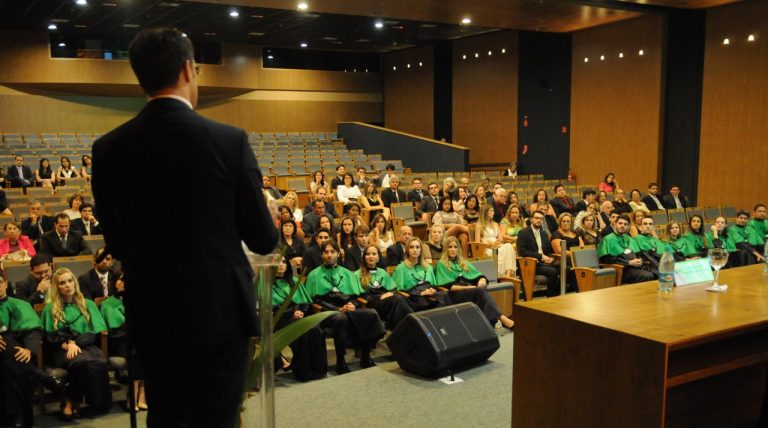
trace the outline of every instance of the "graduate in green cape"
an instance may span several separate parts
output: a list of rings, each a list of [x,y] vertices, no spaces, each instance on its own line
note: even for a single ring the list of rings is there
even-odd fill
[[[764,245],[766,238],[768,235],[768,220],[766,217],[766,205],[761,203],[754,206],[754,216],[748,223],[748,227],[754,230],[754,235],[760,239],[756,244],[758,246],[757,250],[762,252],[764,249]]]
[[[689,220],[689,231],[682,237],[686,241],[688,254],[687,257],[692,257],[696,256],[701,257],[707,257],[708,251],[712,246],[712,244],[707,237],[704,228],[703,218],[699,215],[693,214]]]
[[[385,333],[384,326],[375,309],[363,308],[358,299],[364,292],[350,271],[338,265],[338,260],[340,252],[338,244],[334,241],[330,240],[318,246],[322,253],[323,265],[313,270],[307,278],[306,285],[308,295],[317,304],[325,310],[337,311],[337,315],[324,319],[319,326],[323,328],[332,328],[337,361],[336,371],[339,375],[350,371],[345,359],[346,347],[352,347],[360,350],[360,367],[365,368],[376,365],[369,354]]]
[[[629,225],[629,217],[624,214],[620,214],[616,220],[614,227],[615,231],[608,234],[601,240],[598,249],[598,254],[600,258],[600,262],[606,264],[618,264],[623,265],[622,284],[629,284],[653,280],[657,276],[652,272],[645,269],[643,260],[637,256],[640,250],[635,240],[628,235]]]
[[[66,398],[61,407],[61,419],[68,420],[80,416],[80,405],[84,398],[91,408],[97,411],[107,410],[112,403],[106,359],[98,345],[99,334],[108,329],[95,303],[84,298],[75,276],[69,269],[61,268],[54,273],[51,280],[52,284],[49,291],[51,302],[44,307],[41,318],[46,337],[46,356],[50,356],[53,367],[67,369],[69,385],[66,391]]]
[[[666,233],[665,238],[663,241],[666,245],[666,250],[672,252],[676,261],[683,261],[689,258],[697,258],[698,256],[695,251],[691,250],[689,247],[688,241],[682,238],[682,233],[680,224],[675,221],[672,221],[666,225]]]
[[[125,323],[125,308],[123,302],[123,298],[125,291],[125,279],[122,273],[117,276],[115,284],[115,292],[110,296],[102,301],[99,308],[108,330],[108,348],[110,356],[117,356],[125,358],[131,365],[130,372],[134,396],[133,402],[135,411],[148,410],[142,369],[135,352],[131,352],[129,345],[127,327]],[[127,378],[127,374],[118,372],[117,377]],[[130,404],[126,401],[126,407]]]
[[[716,218],[715,222],[706,234],[707,239],[711,242],[714,248],[724,248],[729,254],[728,261],[724,268],[738,267],[746,265],[747,261],[746,255],[744,251],[737,248],[729,227],[725,218],[721,216]]]
[[[355,272],[355,276],[361,288],[365,291],[363,297],[367,302],[367,307],[375,309],[389,330],[393,330],[400,322],[404,318],[413,311],[406,298],[397,293],[397,285],[384,268],[380,268],[380,254],[377,245],[367,245],[363,251],[363,264],[360,269]]]
[[[304,382],[326,377],[328,366],[325,336],[319,326],[315,326],[290,344],[293,356],[289,367],[297,380]],[[272,302],[276,312],[289,296],[292,289],[298,280],[293,275],[292,265],[283,257],[278,267],[275,282],[272,288]],[[299,284],[291,300],[291,304],[276,323],[274,330],[278,330],[302,318],[308,314],[310,305],[312,301],[303,284]],[[280,367],[283,359],[279,356],[276,361],[275,368]]]
[[[762,246],[763,238],[753,227],[748,227],[749,213],[745,211],[738,211],[736,219],[736,223],[729,227],[729,234],[736,248],[744,253],[744,261],[745,265],[750,265],[763,262],[764,258],[762,251]]]
[[[468,261],[463,258],[457,237],[450,236],[445,239],[443,253],[435,268],[435,276],[437,285],[449,288],[449,296],[452,303],[473,302],[481,309],[493,327],[498,320],[506,329],[512,329],[515,322],[501,313],[493,298],[485,291],[488,284],[487,278]]]
[[[8,296],[8,282],[0,275],[0,426],[30,426],[34,425],[33,410],[33,395],[38,382],[41,382],[50,389],[59,391],[66,385],[62,379],[48,375],[37,367],[35,355],[41,343],[41,321],[29,302]]]
[[[404,260],[398,264],[393,274],[393,279],[397,285],[399,290],[405,292],[409,295],[409,302],[414,310],[418,311],[452,304],[447,292],[436,290],[436,282],[432,267],[424,261],[422,252],[423,244],[419,238],[412,237],[406,243]]]
[[[659,239],[654,234],[654,221],[652,217],[644,217],[641,221],[640,230],[637,236],[633,237],[639,250],[637,254],[642,259],[643,259],[647,269],[653,271],[654,274],[658,274],[658,268],[660,259],[667,248],[666,244]]]

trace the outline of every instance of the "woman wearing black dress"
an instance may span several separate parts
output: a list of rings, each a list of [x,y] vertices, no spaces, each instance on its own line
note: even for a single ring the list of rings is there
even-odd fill
[[[297,230],[299,230],[293,220],[282,220],[280,224],[280,229],[281,233],[280,238],[281,247],[286,259],[290,262],[292,266],[299,267],[301,264],[305,249],[305,245],[303,240],[297,236]]]

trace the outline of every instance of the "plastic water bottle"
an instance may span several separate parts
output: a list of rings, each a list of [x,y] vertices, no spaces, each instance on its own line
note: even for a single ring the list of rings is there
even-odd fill
[[[658,287],[660,292],[665,293],[670,292],[674,285],[674,268],[675,264],[674,257],[671,251],[666,251],[662,256],[659,263],[659,283]]]
[[[768,240],[767,238],[764,247],[764,255],[763,253],[764,258],[764,262],[765,266],[764,269],[764,273],[768,274]]]

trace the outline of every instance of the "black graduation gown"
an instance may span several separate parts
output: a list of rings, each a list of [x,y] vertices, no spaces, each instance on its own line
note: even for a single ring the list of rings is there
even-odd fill
[[[29,363],[19,363],[14,356],[14,347],[18,346],[35,352],[39,347],[41,340],[41,329],[35,329],[22,332],[6,332],[1,334],[6,344],[6,350],[0,353],[0,425],[14,423],[14,418],[19,416],[24,426],[33,426],[33,402],[34,392],[38,382],[46,378],[46,374],[35,366],[36,358],[33,354]]]
[[[323,378],[327,375],[328,368],[327,353],[325,337],[321,329],[317,325],[306,333],[298,338],[289,345],[291,349],[293,356],[291,360],[291,369],[296,379],[303,382]],[[301,305],[292,305],[287,308],[285,312],[277,322],[275,326],[276,331],[294,322],[293,315],[296,310],[300,310],[307,315],[306,308]],[[275,312],[279,307],[275,306]],[[276,364],[276,368],[280,366]]]

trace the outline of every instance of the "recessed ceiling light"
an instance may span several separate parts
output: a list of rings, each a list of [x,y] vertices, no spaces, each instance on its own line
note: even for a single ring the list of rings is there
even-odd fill
[[[375,28],[380,29],[384,27],[384,23],[382,21],[378,20],[374,23]]]
[[[66,46],[65,42],[61,42],[59,43],[58,44],[59,47],[64,47]]]
[[[420,68],[423,64],[422,62],[419,62],[419,63]]]
[[[492,55],[492,51],[489,50],[487,54],[489,55],[487,56],[491,56]]]
[[[620,57],[618,58],[623,58],[624,56],[624,54],[620,52],[618,56]]]
[[[51,24],[46,27],[50,30],[57,30],[57,26],[55,24]]]
[[[267,59],[272,60],[270,59],[274,59],[274,56],[270,54],[270,55],[267,56]]]
[[[471,23],[473,21],[468,17],[464,17],[461,21],[462,24],[467,25]]]
[[[601,61],[604,61],[605,60],[605,56],[603,55],[601,55],[600,58]]]
[[[756,39],[754,34],[749,34],[747,38],[747,41],[750,42],[754,42],[755,40]]]
[[[407,64],[407,68],[411,68],[411,65],[409,64]]]
[[[722,44],[725,45],[729,45],[730,43],[730,42],[729,38],[724,38]]]
[[[502,54],[505,54],[506,53],[506,49],[504,48],[502,48],[501,51]]]
[[[239,17],[239,12],[235,10],[229,12],[229,16],[234,18]]]
[[[589,61],[588,57],[585,57],[584,60],[585,63],[589,62]]]
[[[462,59],[464,59],[464,61],[467,57],[465,53],[463,56],[462,54]]]
[[[76,0],[76,4],[82,6],[87,5],[87,0]]]
[[[644,54],[644,50],[642,49],[640,49],[638,53],[639,56],[643,56]]]
[[[300,47],[304,48],[308,47],[308,44],[306,42],[302,42],[301,44],[300,42]]]
[[[479,53],[475,53],[474,56],[475,58],[479,58]]]
[[[393,66],[393,71],[396,71],[397,67],[396,69],[396,66]]]
[[[297,8],[300,10],[307,10],[309,6],[308,5],[306,2],[300,2],[297,4]]]
[[[182,37],[187,37],[189,36],[185,33],[183,32],[181,33]]]

